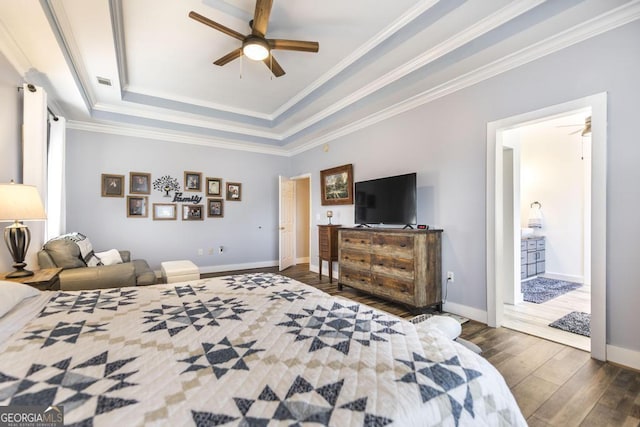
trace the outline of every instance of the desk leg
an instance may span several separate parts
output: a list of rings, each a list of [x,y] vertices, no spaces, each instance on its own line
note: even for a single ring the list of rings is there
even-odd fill
[[[321,258],[319,258],[319,279],[321,282],[322,278],[322,271],[323,259]]]
[[[332,265],[333,260],[329,260],[328,262],[329,274],[330,283],[332,283],[332,270],[333,272]]]

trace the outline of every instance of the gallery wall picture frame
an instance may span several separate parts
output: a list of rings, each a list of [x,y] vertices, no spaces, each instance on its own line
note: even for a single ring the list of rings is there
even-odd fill
[[[101,176],[101,193],[102,197],[124,197],[124,189],[125,175],[103,174]]]
[[[176,220],[177,216],[177,204],[173,203],[153,203],[153,220]]]
[[[207,216],[211,218],[222,218],[224,215],[224,200],[220,198],[207,198]]]
[[[127,217],[138,218],[148,218],[148,196],[127,196]]]
[[[204,219],[203,210],[203,205],[187,204],[182,204],[182,221],[196,221]]]
[[[226,182],[226,201],[241,201],[242,197],[242,184],[234,182]]]
[[[353,204],[353,167],[351,163],[344,165],[321,171],[321,205],[348,205]]]
[[[218,178],[206,177],[206,192],[207,196],[222,196],[222,178]]]
[[[184,187],[185,191],[200,192],[202,191],[202,173],[198,172],[188,171],[184,171]]]
[[[135,172],[130,172],[130,191],[129,189],[130,194],[150,194],[151,188],[151,173]]]

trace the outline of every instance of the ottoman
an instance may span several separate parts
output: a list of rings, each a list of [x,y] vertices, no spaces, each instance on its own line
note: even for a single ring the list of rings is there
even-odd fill
[[[176,261],[169,261],[161,262],[161,266],[162,276],[165,283],[173,283],[192,280],[200,280],[200,275],[198,267],[192,262],[188,260],[178,260]]]

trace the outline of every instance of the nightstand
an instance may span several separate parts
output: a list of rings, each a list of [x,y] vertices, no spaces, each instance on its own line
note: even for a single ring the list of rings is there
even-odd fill
[[[64,269],[60,268],[51,268],[47,269],[34,270],[34,275],[20,278],[6,278],[5,276],[11,273],[2,273],[0,276],[0,280],[10,281],[29,285],[40,290],[60,290],[59,273]]]
[[[332,265],[333,261],[338,261],[338,230],[343,226],[339,225],[318,225],[319,231],[319,279],[322,280],[322,267],[323,261],[328,261],[329,277],[330,283],[332,283]]]

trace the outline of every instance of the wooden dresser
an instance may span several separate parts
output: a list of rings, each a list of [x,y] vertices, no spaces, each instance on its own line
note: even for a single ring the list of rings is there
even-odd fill
[[[332,283],[332,276],[333,270],[332,265],[334,261],[338,261],[338,230],[343,226],[339,225],[318,225],[319,234],[318,238],[319,244],[319,279],[322,280],[322,271],[323,261],[328,261],[329,277],[330,283]]]
[[[442,230],[363,229],[343,228],[339,232],[339,290],[344,285],[384,298],[419,308],[434,306],[441,311],[442,307],[441,238]]]

